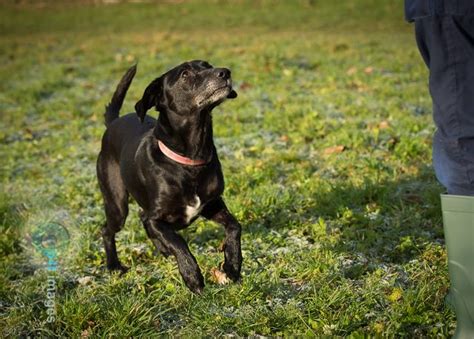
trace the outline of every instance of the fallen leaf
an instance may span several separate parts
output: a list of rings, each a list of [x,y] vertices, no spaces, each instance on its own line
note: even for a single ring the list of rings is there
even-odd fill
[[[359,92],[363,92],[367,90],[368,88],[364,83],[359,80],[356,79],[348,83],[347,87],[351,89],[356,90]]]
[[[289,284],[293,286],[294,287],[301,287],[305,282],[304,280],[295,278],[291,278],[287,280]]]
[[[216,268],[212,268],[210,272],[211,274],[212,280],[218,284],[223,285],[227,284],[231,281],[230,280],[226,275],[225,273]]]
[[[336,145],[338,146],[327,147],[329,148],[324,149],[323,153],[326,154],[342,153],[345,149],[345,146],[341,145]]]
[[[369,74],[373,73],[374,69],[373,67],[369,66],[370,67],[366,67],[364,70],[364,72],[367,74]]]
[[[390,126],[388,121],[383,121],[379,123],[379,128],[381,129],[385,129],[389,127]]]
[[[352,67],[350,68],[346,71],[347,76],[348,75],[352,75],[356,73],[357,72],[357,68],[356,67]]]
[[[86,285],[90,283],[91,281],[92,283],[93,277],[91,276],[86,276],[82,277],[77,279],[77,280],[80,285]]]
[[[252,85],[249,83],[244,81],[240,86],[239,88],[243,91],[248,90],[246,89],[252,88]]]

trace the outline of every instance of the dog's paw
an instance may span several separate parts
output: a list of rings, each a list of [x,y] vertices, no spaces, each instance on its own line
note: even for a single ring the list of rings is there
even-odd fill
[[[231,280],[227,277],[226,273],[225,273],[220,270],[216,268],[212,268],[210,272],[211,273],[211,277],[214,282],[220,285],[225,285],[231,282]]]
[[[201,275],[202,280],[200,279],[196,281],[185,281],[186,286],[194,293],[198,295],[201,295],[204,289],[204,284],[202,276]]]
[[[239,282],[241,278],[240,275],[240,269],[238,269],[232,265],[229,264],[225,262],[220,265],[221,266],[221,270],[223,271],[227,278],[234,282]]]

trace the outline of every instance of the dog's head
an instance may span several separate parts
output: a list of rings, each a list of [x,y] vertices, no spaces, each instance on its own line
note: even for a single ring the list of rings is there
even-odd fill
[[[150,83],[144,92],[142,99],[137,102],[135,106],[136,112],[142,122],[146,113],[150,108],[155,107],[157,111],[171,110],[177,114],[184,115],[195,114],[204,110],[210,110],[218,105],[228,98],[232,99],[237,97],[237,93],[232,88],[231,71],[226,68],[214,68],[207,61],[195,60],[194,61],[186,62],[172,69]]]

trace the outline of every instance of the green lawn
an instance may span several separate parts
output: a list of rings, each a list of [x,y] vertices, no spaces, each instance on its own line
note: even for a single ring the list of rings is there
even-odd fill
[[[50,5],[29,8],[24,5],[0,4],[0,183],[0,336],[5,337],[146,337],[152,335],[192,336],[251,335],[278,336],[363,336],[448,337],[454,333],[455,315],[443,302],[449,286],[439,198],[442,189],[437,183],[430,164],[433,127],[426,71],[416,49],[412,27],[404,22],[401,0],[229,1],[207,0],[157,4],[79,5]],[[100,229],[105,219],[95,173],[95,161],[104,129],[102,115],[120,77],[129,66],[138,61],[138,73],[130,89],[122,113],[130,112],[149,81],[182,61],[197,58],[231,68],[239,97],[222,105],[214,113],[215,140],[223,166],[226,182],[225,201],[243,225],[243,282],[222,287],[213,282],[209,271],[223,260],[218,250],[224,231],[215,224],[200,220],[183,232],[207,279],[204,295],[195,297],[184,285],[173,259],[155,256],[133,205],[126,226],[117,238],[120,258],[132,270],[123,277],[106,273]],[[47,271],[47,259],[33,246],[36,229],[49,221],[63,225],[69,231],[70,242],[58,252],[58,270],[54,275]],[[54,279],[56,320],[49,324],[47,302],[48,274]]]

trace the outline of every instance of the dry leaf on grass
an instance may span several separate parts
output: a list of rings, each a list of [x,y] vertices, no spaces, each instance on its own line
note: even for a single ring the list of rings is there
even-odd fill
[[[379,128],[381,129],[385,129],[389,127],[390,126],[388,121],[383,121],[379,123]]]
[[[250,83],[244,81],[240,86],[240,89],[244,91],[253,87]]]
[[[350,68],[346,71],[347,76],[348,75],[352,75],[356,73],[357,72],[357,68],[356,67],[352,67]]]
[[[335,146],[329,147],[325,149],[324,149],[323,153],[325,154],[329,154],[340,153],[344,151],[345,150],[345,146],[341,145],[337,145]]]
[[[91,328],[87,329],[86,329],[81,332],[81,337],[79,338],[89,338],[90,334],[89,329]]]
[[[374,68],[370,66],[368,68],[367,66],[364,70],[365,73],[367,74],[371,74],[374,70]]]
[[[93,277],[91,276],[83,276],[85,277],[81,277],[77,279],[78,283],[81,285],[86,285],[92,282],[93,281]]]
[[[230,280],[226,275],[225,273],[216,268],[212,268],[210,272],[211,274],[212,280],[218,284],[223,285],[227,284],[231,281]]]

